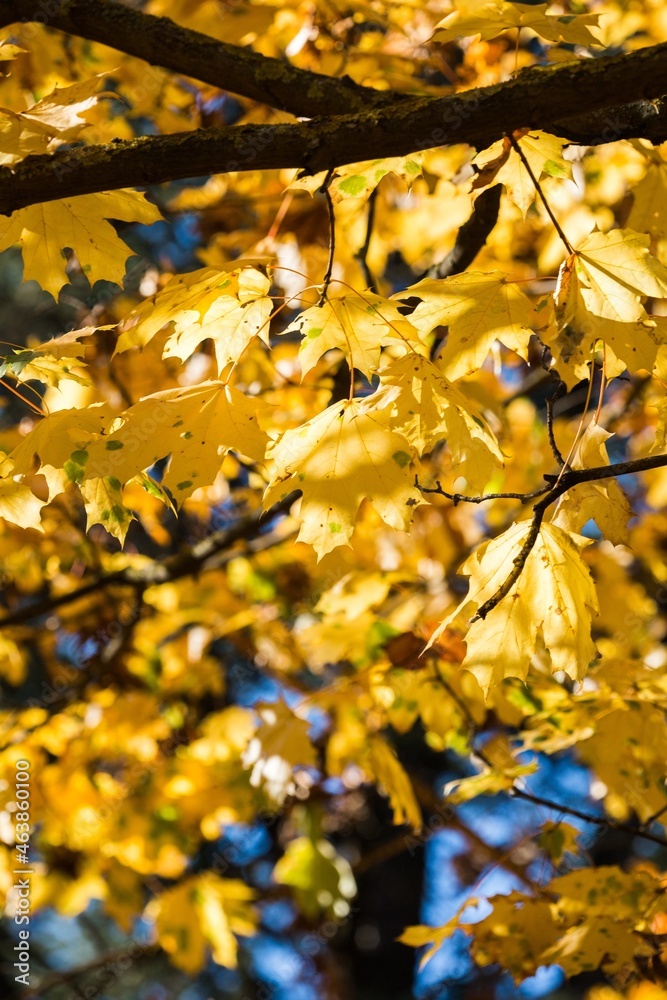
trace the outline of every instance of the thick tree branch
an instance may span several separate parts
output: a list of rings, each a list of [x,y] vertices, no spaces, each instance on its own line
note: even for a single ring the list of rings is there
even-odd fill
[[[624,55],[528,69],[509,82],[442,98],[408,98],[386,109],[286,125],[252,125],[149,137],[29,157],[14,166],[0,168],[0,215],[29,205],[89,193],[240,170],[298,167],[312,173],[354,162],[409,153],[448,144],[466,143],[481,149],[520,128],[540,129],[593,146],[626,137],[645,136],[659,142],[667,138],[667,105],[660,96],[667,93],[667,43]],[[630,122],[624,116],[628,101],[637,102]]]
[[[389,106],[399,100],[401,95],[360,86],[348,77],[334,78],[298,69],[277,59],[268,58],[250,49],[228,44],[180,26],[167,17],[157,17],[108,0],[0,0],[0,28],[19,22],[37,21],[70,34],[101,43],[147,62],[299,116],[311,117],[318,114],[347,113]]]

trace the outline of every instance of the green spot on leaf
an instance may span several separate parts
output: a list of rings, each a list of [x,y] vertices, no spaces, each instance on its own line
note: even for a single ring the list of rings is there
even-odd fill
[[[339,190],[344,194],[354,197],[362,195],[366,189],[366,178],[362,175],[354,175],[347,178],[339,184]]]

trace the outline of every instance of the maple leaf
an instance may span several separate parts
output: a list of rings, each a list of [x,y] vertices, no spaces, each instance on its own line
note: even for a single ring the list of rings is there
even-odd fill
[[[85,345],[80,343],[81,338],[88,337],[96,331],[94,327],[71,331],[31,349],[20,349],[5,357],[0,364],[0,377],[10,374],[19,382],[38,380],[47,385],[58,386],[61,380],[71,380],[83,385],[90,385],[90,379],[86,374],[80,361],[85,353]]]
[[[502,735],[492,739],[484,747],[485,768],[478,774],[448,782],[444,789],[448,802],[459,803],[471,800],[482,794],[494,794],[511,789],[516,779],[535,772],[537,768],[535,761],[523,764],[516,760],[516,753],[512,751],[506,737]]]
[[[411,510],[421,499],[409,470],[411,457],[410,446],[405,437],[390,429],[386,412],[373,410],[365,399],[335,404],[297,428],[285,432],[267,453],[273,469],[270,483],[264,496],[264,503],[267,508],[295,489],[302,490],[300,540],[312,545],[320,558],[340,545],[349,544],[358,510],[363,500],[368,499],[386,523],[393,527],[406,529],[411,519]]]
[[[283,803],[288,794],[294,794],[295,786],[292,778],[294,766],[317,767],[316,752],[309,737],[310,723],[298,717],[282,702],[270,705],[265,705],[258,708],[261,723],[244,752],[243,757],[244,766],[251,769],[251,784],[255,787],[263,787],[270,799],[279,805]]]
[[[588,26],[597,26],[599,15],[595,14],[568,15],[547,13],[552,4],[526,4],[493,0],[457,0],[456,9],[437,24],[432,40],[442,43],[453,41],[463,36],[479,35],[481,40],[488,40],[511,28],[527,28],[544,38],[555,43],[563,42],[588,46],[601,43]]]
[[[26,476],[36,470],[45,477],[49,488],[49,498],[52,499],[66,488],[68,482],[81,482],[83,478],[83,464],[87,459],[86,449],[91,442],[98,439],[112,418],[111,408],[106,404],[95,404],[83,409],[67,409],[51,413],[37,423],[33,430],[19,443],[9,456],[14,465],[15,475]]]
[[[178,504],[200,487],[211,484],[217,476],[224,454],[231,448],[253,460],[262,461],[268,438],[259,426],[258,417],[263,408],[259,400],[252,400],[237,389],[220,382],[208,381],[191,387],[168,389],[145,398],[118,415],[103,437],[86,445],[86,457],[81,456],[82,475],[80,481],[112,476],[123,484],[167,456],[172,455],[161,485],[172,492]]]
[[[461,929],[460,911],[445,924],[439,927],[434,927],[426,925],[415,925],[407,927],[396,940],[410,947],[428,947],[420,958],[419,967],[423,968],[437,952],[444,942],[450,939],[456,931]]]
[[[590,542],[547,522],[541,526],[536,542],[527,558],[520,577],[509,592],[483,619],[473,622],[466,634],[467,652],[462,667],[475,675],[486,697],[492,687],[508,677],[526,678],[539,633],[550,653],[553,671],[562,670],[574,679],[581,679],[598,653],[590,635],[592,618],[598,611],[595,587],[589,571],[581,557],[581,550]],[[523,521],[516,524],[497,538],[483,543],[463,565],[461,571],[471,579],[469,593],[457,609],[448,616],[432,636],[429,645],[433,644],[450,624],[463,629],[466,622],[483,603],[494,595],[505,581],[530,529],[530,521]]]
[[[655,238],[665,238],[667,234],[667,213],[665,209],[667,202],[667,163],[656,151],[652,151],[645,176],[632,189],[632,205],[627,220],[628,228]]]
[[[396,303],[367,291],[361,294],[348,294],[329,298],[321,305],[316,305],[302,312],[285,332],[299,331],[303,337],[299,352],[299,361],[303,377],[311,370],[327,350],[340,349],[347,359],[350,367],[357,369],[370,379],[380,362],[381,347],[390,344],[409,346],[412,350],[423,349],[414,326],[399,312]]]
[[[125,540],[130,523],[134,518],[133,512],[123,504],[122,485],[116,477],[109,476],[86,480],[80,483],[80,489],[84,502],[87,518],[87,530],[94,524],[100,523],[123,544]]]
[[[212,950],[214,960],[219,964],[234,969],[237,964],[237,945],[234,933],[246,934],[255,932],[256,919],[250,905],[255,893],[239,880],[220,878],[211,872],[204,872],[186,879],[183,883],[166,890],[149,904],[148,915],[155,920],[158,942],[171,957],[174,964],[191,976],[203,968],[208,950]]]
[[[369,753],[367,760],[381,791],[388,795],[393,811],[394,824],[409,824],[414,831],[419,832],[422,827],[422,818],[421,811],[409,778],[392,748],[378,735],[372,735],[370,739]]]
[[[605,537],[615,545],[628,543],[627,522],[633,514],[626,496],[616,480],[610,479],[605,481],[583,483],[568,491],[566,496],[559,498],[552,517],[551,522],[572,533],[579,533],[590,520],[594,520]],[[605,443],[613,436],[593,420],[589,425],[580,439],[570,463],[572,469],[592,468],[610,464]]]
[[[66,248],[73,250],[83,271],[91,282],[102,278],[122,284],[126,260],[133,252],[118,236],[109,219],[151,224],[161,218],[160,211],[137,192],[129,190],[77,196],[72,198],[35,205],[17,210],[8,218],[0,218],[0,249],[21,245],[24,267],[24,281],[33,279],[56,297],[60,289],[68,280],[62,251]]]
[[[410,186],[417,177],[421,175],[423,154],[416,153],[406,156],[392,157],[338,167],[328,189],[335,204],[349,198],[367,198],[386,175],[391,174],[402,179]],[[306,190],[312,194],[320,190],[326,177],[326,171],[310,176],[298,177],[289,184],[289,188]]]
[[[546,964],[542,957],[544,952],[557,936],[558,928],[549,902],[545,899],[527,897],[523,893],[514,892],[507,895],[497,895],[489,900],[493,907],[492,912],[478,923],[465,925],[465,929],[473,935],[472,952],[477,963],[483,967],[500,961],[517,982],[534,973],[540,965]]]
[[[524,217],[536,198],[535,183],[517,151],[512,146],[506,137],[482,152],[473,160],[473,164],[480,172],[473,184],[473,190],[494,183],[503,183],[510,197],[521,211]],[[561,178],[571,177],[571,166],[563,157],[563,150],[568,141],[540,131],[534,131],[518,139],[518,144],[537,180],[546,175]]]
[[[463,392],[442,375],[438,367],[426,358],[412,354],[393,362],[379,372],[383,388],[378,394],[378,407],[390,405],[392,409],[392,426],[402,433],[420,454],[431,450],[440,439],[446,439],[457,475],[464,476],[472,490],[482,490],[503,461],[496,439],[475,404],[464,396]]]
[[[534,307],[518,286],[496,273],[485,273],[473,271],[443,279],[425,279],[393,297],[403,299],[414,296],[422,300],[411,315],[410,320],[423,337],[440,325],[449,325],[448,338],[439,358],[443,374],[449,379],[454,380],[477,370],[483,365],[492,344],[497,339],[526,359]]]
[[[22,112],[15,112],[9,109],[0,107],[0,164],[11,164],[32,153],[43,153],[49,151],[56,140],[60,142],[69,142],[75,139],[89,123],[80,115],[95,105],[104,94],[97,93],[103,73],[90,79],[62,88],[56,88],[39,102]]]
[[[32,492],[27,485],[22,483],[12,460],[6,456],[0,459],[0,518],[24,528],[33,528],[41,532],[42,528],[40,512],[44,504]]]
[[[573,269],[577,279],[579,293],[588,312],[605,319],[623,323],[634,323],[643,319],[645,313],[640,301],[642,296],[662,298],[667,296],[667,268],[656,258],[651,255],[649,249],[650,237],[627,229],[616,229],[606,233],[595,231],[589,235],[570,258],[563,264],[559,276],[560,286],[556,294],[556,309],[563,308],[567,314],[571,307],[569,300],[560,298],[568,292],[563,286]]]
[[[602,339],[612,349],[611,367],[616,357],[623,363],[619,368],[609,367],[612,374],[619,374],[626,365],[631,372],[644,368],[650,371],[656,362],[659,347],[664,340],[659,318],[648,317],[641,302],[642,296],[667,297],[667,270],[649,251],[649,237],[629,230],[613,230],[608,233],[595,232],[586,238],[577,251],[570,255],[561,267],[554,299],[555,309],[555,326],[540,331],[540,337],[552,350],[559,373],[569,387],[588,375],[587,364],[597,341]]]
[[[188,274],[173,276],[165,287],[140,305],[121,324],[116,353],[120,353],[134,346],[144,347],[166,324],[174,323],[174,331],[165,341],[163,356],[186,360],[203,341],[210,338],[213,342],[219,373],[231,362],[237,361],[253,338],[258,335],[269,344],[269,319],[273,309],[273,301],[269,296],[270,280],[256,268],[237,261],[225,269],[204,268]]]

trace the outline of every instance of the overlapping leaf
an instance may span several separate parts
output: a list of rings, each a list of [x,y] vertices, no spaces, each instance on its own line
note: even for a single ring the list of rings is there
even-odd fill
[[[33,279],[56,297],[60,289],[68,280],[65,271],[66,260],[61,252],[65,249],[73,250],[84,273],[91,283],[101,278],[122,284],[126,262],[132,251],[118,235],[108,219],[150,224],[161,218],[159,210],[136,191],[121,191],[84,195],[35,205],[17,210],[8,218],[0,218],[0,250],[19,244],[22,250],[25,280]]]
[[[174,323],[174,331],[165,341],[164,356],[186,360],[202,342],[210,338],[213,342],[219,373],[231,362],[237,361],[253,338],[258,335],[268,344],[270,315],[273,309],[273,301],[269,296],[270,280],[255,267],[237,261],[227,269],[204,268],[188,274],[173,276],[163,289],[141,304],[122,324],[116,352],[122,352],[134,346],[144,347],[166,324]]]
[[[303,336],[298,359],[304,376],[311,370],[326,351],[333,349],[341,349],[351,368],[356,368],[369,378],[379,366],[381,347],[390,344],[408,346],[413,350],[423,350],[416,328],[399,312],[395,303],[371,292],[359,294],[351,293],[329,298],[321,305],[314,306],[301,313],[289,329],[299,331]]]
[[[531,302],[515,283],[509,282],[502,275],[495,273],[467,272],[444,279],[425,279],[393,297],[403,299],[414,296],[422,300],[409,318],[423,337],[440,325],[449,325],[449,333],[440,357],[443,374],[453,381],[482,367],[494,340],[498,339],[509,348],[526,357],[534,315]]]
[[[428,359],[415,354],[410,354],[393,362],[381,371],[380,376],[383,388],[378,395],[378,406],[391,406],[393,427],[402,433],[420,454],[430,451],[443,437],[447,442],[457,474],[466,478],[471,490],[482,490],[497,468],[502,465],[502,456],[495,438],[475,403],[467,398],[463,392],[442,375],[438,367]]]
[[[541,526],[538,537],[527,558],[521,575],[506,597],[499,601],[483,620],[479,619],[470,626],[466,634],[467,654],[462,666],[474,674],[485,694],[507,677],[526,678],[539,634],[550,654],[554,671],[562,670],[574,679],[581,679],[598,653],[591,637],[591,622],[598,609],[595,587],[589,571],[581,557],[581,551],[588,541],[547,522]],[[530,521],[523,521],[516,524],[497,538],[483,543],[463,565],[462,572],[471,578],[469,593],[457,609],[448,616],[431,638],[433,644],[449,625],[465,630],[468,621],[485,601],[494,596],[507,579],[530,529]]]
[[[566,15],[558,13],[550,14],[551,4],[526,4],[494,0],[457,0],[455,10],[449,14],[437,25],[433,40],[443,43],[467,36],[479,35],[482,40],[493,39],[504,30],[528,28],[547,40],[557,43],[562,42],[585,45],[599,44],[597,37],[591,32],[590,27],[597,26],[599,15],[595,14]]]
[[[358,510],[364,499],[369,499],[384,521],[393,527],[406,530],[410,522],[412,508],[421,501],[410,472],[411,448],[406,438],[390,428],[388,411],[375,411],[366,399],[335,404],[300,427],[285,432],[267,454],[273,468],[271,481],[264,497],[265,506],[270,506],[295,489],[302,490],[300,540],[312,545],[320,557],[350,540]]]

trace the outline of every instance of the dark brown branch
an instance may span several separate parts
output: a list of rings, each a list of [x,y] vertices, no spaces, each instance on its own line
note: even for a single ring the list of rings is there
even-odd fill
[[[482,604],[471,619],[471,623],[485,618],[510,592],[519,579],[529,555],[536,543],[544,516],[549,507],[561,496],[574,487],[581,484],[655,469],[667,466],[667,455],[657,455],[610,465],[576,470],[568,469],[557,475],[544,475],[547,486],[525,494],[489,494],[479,497],[467,497],[460,494],[447,494],[438,481],[435,488],[422,488],[416,479],[415,484],[423,493],[433,493],[444,496],[456,503],[460,502],[479,503],[493,499],[517,499],[523,503],[541,495],[542,499],[535,504],[529,530],[519,552],[513,561],[513,566],[505,581],[489,599]]]
[[[401,95],[360,86],[348,77],[334,78],[296,68],[280,60],[268,58],[250,49],[228,44],[180,26],[167,17],[157,17],[108,0],[48,0],[47,4],[34,0],[0,0],[0,27],[35,20],[67,33],[104,44],[149,63],[299,116],[310,117],[320,114],[348,113],[389,106],[400,100]],[[221,6],[221,19],[226,16],[233,21],[233,12],[225,15]]]
[[[314,119],[306,123],[231,127],[160,136],[150,136],[98,146],[75,148],[51,155],[32,155],[14,166],[0,168],[0,215],[28,205],[89,193],[240,170],[299,167],[314,173],[348,163],[404,154],[461,141],[481,149],[522,127],[540,129],[593,145],[631,136],[667,137],[667,108],[660,99],[667,91],[667,43],[623,55],[528,69],[509,82],[441,98],[408,98],[388,108],[352,115]],[[618,113],[618,104],[640,98],[650,110],[628,125]],[[604,111],[604,128],[597,113],[592,115],[588,130],[582,135],[583,112],[595,113]],[[568,121],[576,114],[577,128],[570,128]]]
[[[336,242],[335,215],[333,202],[329,188],[334,172],[333,170],[329,170],[320,190],[324,195],[326,200],[329,232],[328,255],[327,263],[322,285],[322,289],[319,300],[319,306],[322,307],[326,299],[333,272]]]
[[[229,556],[229,552],[237,541],[247,542],[250,551],[260,549],[283,540],[284,536],[259,535],[274,516],[288,512],[301,492],[294,491],[267,511],[260,511],[239,519],[231,527],[215,532],[185,551],[145,567],[138,568],[128,567],[96,578],[75,590],[49,597],[11,612],[0,619],[0,629],[21,624],[54,611],[63,606],[110,587],[128,587],[141,595],[149,586],[159,585],[189,576],[194,576],[205,570],[219,567]]]
[[[355,255],[363,274],[366,287],[373,292],[377,291],[376,283],[368,264],[367,257],[373,232],[378,191],[376,186],[371,192],[367,205],[367,210],[366,231],[364,241],[362,245]]]
[[[585,822],[612,830],[624,832],[630,835],[667,847],[667,839],[663,837],[627,823],[607,820],[603,817],[584,812],[573,807],[555,802],[514,786],[509,793],[514,796],[551,809],[580,819]]]

